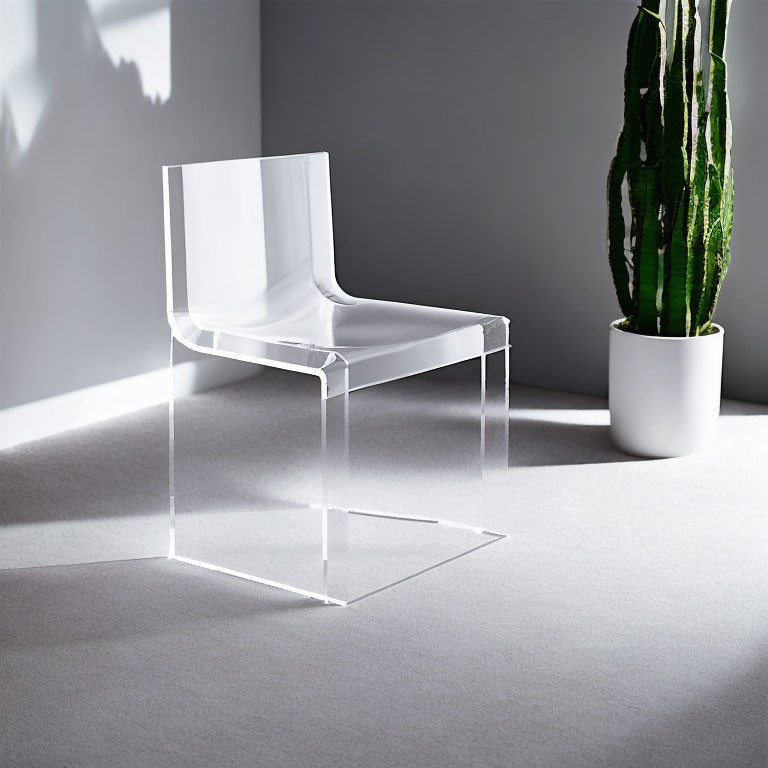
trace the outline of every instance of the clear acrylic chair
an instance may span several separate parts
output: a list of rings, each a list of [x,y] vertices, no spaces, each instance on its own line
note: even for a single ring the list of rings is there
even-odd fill
[[[350,392],[477,358],[481,361],[479,424],[479,474],[507,467],[508,439],[508,321],[505,317],[352,297],[341,289],[335,277],[329,162],[327,153],[306,154],[163,167],[168,322],[171,328],[171,371],[175,341],[196,352],[316,376],[320,385],[320,445],[322,472],[320,498],[310,500],[303,513],[312,533],[305,553],[306,567],[279,568],[275,560],[289,557],[285,538],[271,557],[252,567],[211,562],[198,552],[182,549],[174,436],[174,394],[170,406],[171,494],[171,558],[281,587],[343,605],[381,587],[381,583],[350,584],[347,558],[350,516],[361,513],[349,507],[348,498]],[[201,525],[229,525],[214,516]],[[397,510],[376,510],[377,516],[397,516]],[[297,519],[282,515],[286,525],[295,525]]]

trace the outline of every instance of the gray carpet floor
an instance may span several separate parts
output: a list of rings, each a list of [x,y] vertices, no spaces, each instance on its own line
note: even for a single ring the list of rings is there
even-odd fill
[[[768,766],[768,407],[724,402],[718,450],[704,456],[658,461],[636,460],[614,451],[607,438],[605,401],[521,387],[513,388],[510,468],[479,485],[463,476],[475,459],[476,389],[460,382],[420,377],[353,395],[352,459],[364,504],[389,511],[417,511],[506,533],[503,539],[343,609],[167,559],[165,410],[156,408],[0,453],[0,668],[0,765],[36,768],[151,766],[316,767],[731,768]],[[313,380],[270,371],[255,380],[185,399],[179,406],[180,479],[188,503],[278,507],[314,491],[316,434]],[[226,443],[235,454],[219,450],[213,436],[221,421],[229,424]],[[35,567],[81,560],[114,561]]]

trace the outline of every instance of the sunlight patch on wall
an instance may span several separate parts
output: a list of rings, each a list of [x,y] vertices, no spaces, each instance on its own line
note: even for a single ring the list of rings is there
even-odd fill
[[[133,64],[138,71],[144,95],[156,102],[167,102],[171,90],[170,34],[171,17],[170,0],[62,0],[0,0],[0,127],[12,162],[18,161],[29,148],[58,79],[72,72],[69,68],[75,61],[72,57],[51,66],[50,52],[40,47],[46,45],[46,35],[41,36],[41,29],[47,30],[64,20],[74,19],[79,40],[78,49],[86,55],[107,55],[115,68],[124,63]]]
[[[122,61],[133,63],[137,66],[145,96],[163,102],[169,100],[171,89],[170,41],[170,0],[88,0],[96,27],[102,43],[114,66],[119,66]]]
[[[37,65],[37,23],[36,4],[30,0],[0,0],[0,82],[0,96],[10,114],[15,143],[20,152],[24,152],[30,143],[49,98],[49,89]]]

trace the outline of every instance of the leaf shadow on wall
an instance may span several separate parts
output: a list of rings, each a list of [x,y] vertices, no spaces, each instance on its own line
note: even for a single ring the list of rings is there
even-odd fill
[[[0,311],[5,332],[0,347],[4,371],[0,407],[19,404],[136,372],[136,362],[148,369],[152,352],[146,342],[161,330],[163,293],[162,230],[159,171],[163,154],[165,111],[160,101],[145,96],[137,64],[122,60],[115,66],[101,42],[89,5],[82,0],[38,0],[35,6],[37,55],[25,67],[28,82],[4,90],[2,161],[3,282]],[[28,115],[33,90],[40,102]]]
[[[189,3],[179,0],[19,0],[0,0],[25,9],[30,55],[21,55],[13,72],[1,73],[2,115],[0,119],[0,224],[2,228],[0,318],[4,331],[0,345],[0,409],[163,367],[167,362],[161,165],[260,155],[259,4],[227,0]]]

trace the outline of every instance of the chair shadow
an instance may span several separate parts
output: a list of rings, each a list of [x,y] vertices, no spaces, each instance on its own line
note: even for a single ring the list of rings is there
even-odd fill
[[[168,484],[168,433],[167,406],[156,406],[132,414],[9,449],[0,452],[0,526],[71,520],[167,515],[169,507]],[[190,503],[189,511],[196,511],[218,493],[232,505],[276,509],[296,506],[296,501],[259,483],[248,455],[223,454],[202,455],[202,447],[192,458],[198,462],[179,474],[179,490],[187,497],[199,490],[199,500]],[[203,470],[195,478],[195,469],[202,466]]]
[[[194,631],[196,626],[209,627],[239,619],[263,621],[277,613],[282,614],[326,607],[322,602],[273,589],[254,589],[251,583],[162,558],[65,566],[0,570],[0,612],[6,618],[0,638],[0,650],[7,651],[54,647]]]

